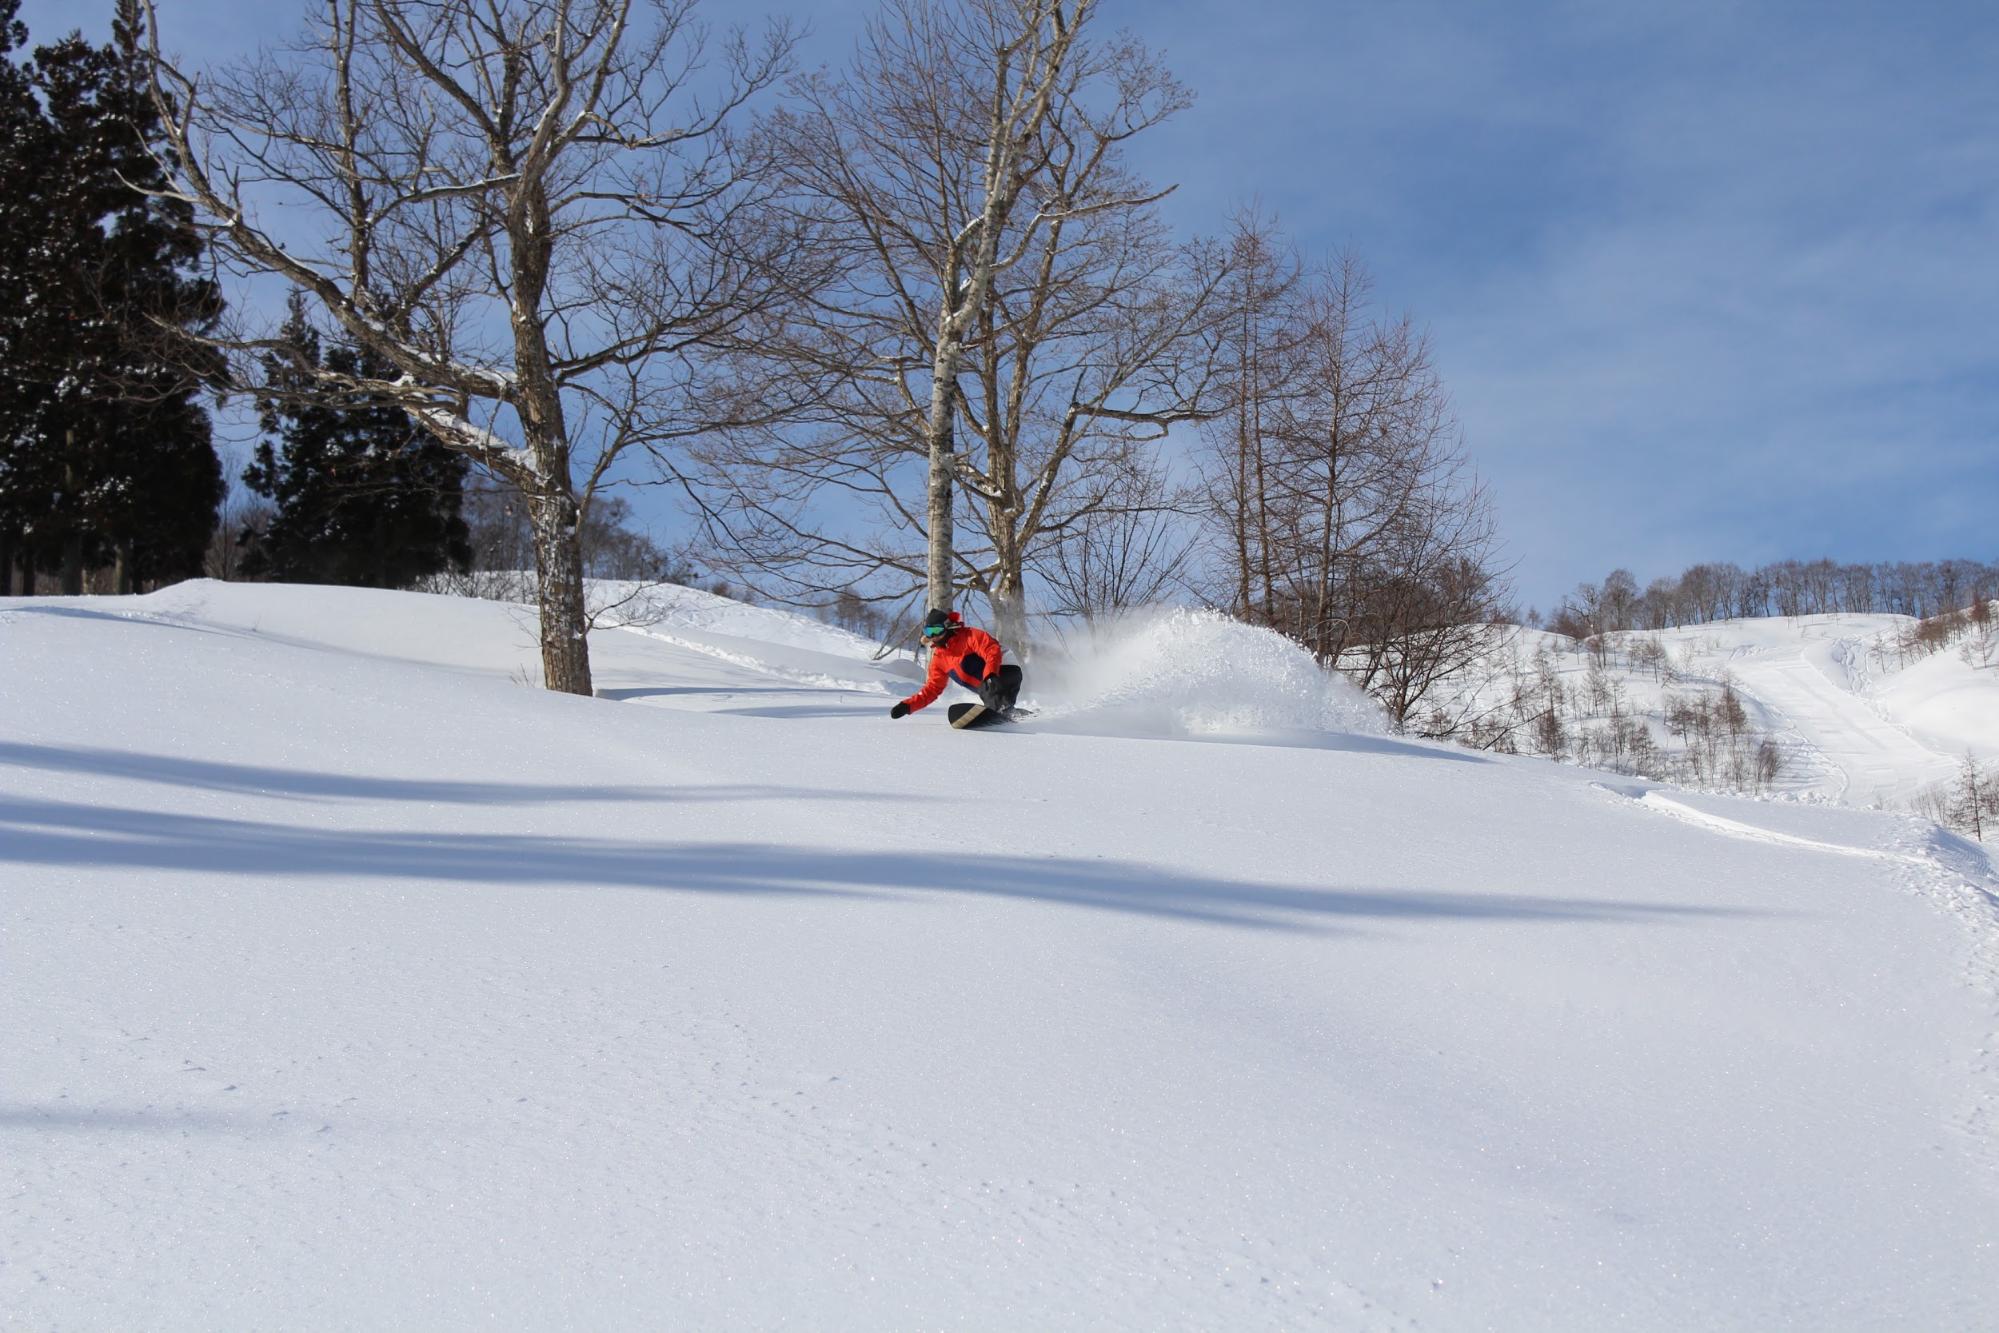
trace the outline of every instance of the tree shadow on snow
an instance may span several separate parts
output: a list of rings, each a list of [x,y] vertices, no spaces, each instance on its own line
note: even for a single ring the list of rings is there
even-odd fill
[[[74,606],[50,605],[11,606],[0,602],[0,611],[10,615],[35,616],[109,623],[125,627],[149,627],[172,631],[236,639],[261,637],[251,629],[222,625],[200,623],[183,618],[189,614],[185,608],[173,611],[151,610],[107,611]]]
[[[697,686],[688,685],[597,688],[596,697],[613,701],[626,702],[651,698],[702,696],[777,695],[822,695],[836,688],[801,685],[773,685],[717,684]]]
[[[55,1103],[38,1105],[0,1102],[0,1133],[9,1130],[91,1133],[118,1132],[219,1134],[236,1137],[287,1131],[291,1113],[249,1112],[227,1114],[181,1107],[166,1108],[151,1106],[136,1110]]]
[[[0,864],[141,869],[286,880],[322,877],[362,877],[486,885],[571,885],[733,895],[895,899],[956,894],[1027,900],[1231,926],[1314,932],[1361,921],[1630,922],[1759,915],[1745,911],[1660,903],[1416,889],[1309,888],[1204,877],[1106,859],[784,847],[752,843],[652,842],[510,834],[345,830],[0,797]]]
[[[1491,764],[1492,757],[1444,742],[1413,742],[1391,737],[1339,732],[1303,732],[1240,740],[1223,737],[1214,738],[1219,742],[1257,744],[1285,748],[1300,748],[1370,754],[1464,764]]]
[[[1277,729],[1257,732],[1186,732],[1168,721],[1081,712],[1033,719],[1016,731],[1002,730],[996,734],[1030,735],[1041,734],[1196,744],[1335,751],[1478,765],[1494,763],[1492,757],[1443,742],[1414,742],[1391,737],[1338,731]]]
[[[846,704],[824,703],[752,703],[706,707],[699,710],[720,715],[781,719],[828,718],[849,719],[883,713],[895,697],[885,692],[870,692],[833,686],[754,686],[720,685],[622,688],[600,688],[596,697],[621,702],[639,702],[650,699],[707,697],[723,701],[739,696],[771,695],[824,700],[830,695],[851,700]]]
[[[67,747],[0,741],[0,766],[146,781],[208,791],[265,795],[304,801],[379,800],[450,804],[503,806],[576,802],[707,802],[759,799],[872,800],[868,794],[804,788],[731,785],[667,786],[612,786],[533,784],[349,775],[83,747]]]
[[[885,694],[879,706],[871,700],[858,701],[848,706],[822,705],[778,705],[714,709],[717,713],[733,716],[788,720],[824,718],[871,718],[879,713],[884,715],[893,699]]]

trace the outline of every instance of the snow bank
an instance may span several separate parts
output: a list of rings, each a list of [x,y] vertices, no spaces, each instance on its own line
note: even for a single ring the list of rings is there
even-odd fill
[[[1063,658],[1037,658],[1028,675],[1028,694],[1054,729],[1140,737],[1209,736],[1263,736],[1304,732],[1385,733],[1387,724],[1379,707],[1343,679],[1319,666],[1309,653],[1277,633],[1214,612],[1181,608],[1146,608],[1101,627]]]

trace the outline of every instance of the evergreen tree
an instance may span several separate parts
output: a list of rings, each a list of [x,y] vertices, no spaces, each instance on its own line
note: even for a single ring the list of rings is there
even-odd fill
[[[0,596],[13,594],[15,566],[27,556],[22,538],[30,517],[46,505],[34,459],[24,443],[35,438],[39,404],[45,396],[38,381],[27,374],[23,363],[34,342],[37,314],[36,290],[30,274],[43,229],[36,199],[50,138],[29,74],[16,57],[27,41],[26,27],[18,20],[19,0],[0,0]]]
[[[227,489],[213,441],[210,419],[200,400],[205,385],[220,385],[225,371],[220,355],[198,352],[166,330],[205,332],[216,326],[223,308],[219,287],[199,270],[206,251],[188,205],[143,194],[167,183],[155,155],[162,136],[150,89],[140,0],[118,0],[111,50],[116,62],[106,101],[121,132],[112,134],[114,178],[125,185],[111,219],[102,300],[120,330],[122,364],[116,382],[126,407],[115,432],[117,488],[94,515],[102,539],[115,553],[126,589],[136,580],[155,582],[199,576]]]
[[[302,298],[294,295],[280,350],[265,357],[261,422],[267,435],[243,479],[248,487],[276,503],[274,518],[245,554],[243,574],[276,580],[404,588],[426,575],[469,568],[472,553],[461,506],[468,460],[413,424],[402,408],[378,398],[330,396],[312,370],[359,378],[393,376],[393,371],[348,344],[326,348],[308,320]]]
[[[185,205],[145,194],[163,181],[150,147],[161,131],[146,88],[141,10],[135,0],[118,0],[111,45],[95,48],[75,35],[36,51],[30,72],[44,122],[31,157],[25,291],[10,362],[23,392],[9,423],[12,492],[24,539],[43,566],[60,563],[65,591],[80,591],[83,569],[115,561],[121,589],[198,574],[225,488],[200,395],[203,379],[219,375],[219,360],[192,360],[175,330],[200,333],[213,325],[220,313],[219,291],[197,271],[204,248]]]

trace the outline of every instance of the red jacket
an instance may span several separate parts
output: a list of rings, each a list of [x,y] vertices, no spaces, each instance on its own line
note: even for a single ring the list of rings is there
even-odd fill
[[[1002,663],[1003,651],[998,641],[984,631],[967,626],[959,626],[932,647],[925,684],[916,694],[905,700],[912,712],[920,710],[936,700],[950,679],[976,691],[983,680],[997,671]]]

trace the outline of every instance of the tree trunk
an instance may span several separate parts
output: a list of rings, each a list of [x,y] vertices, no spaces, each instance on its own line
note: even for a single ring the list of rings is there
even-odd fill
[[[83,540],[81,532],[73,531],[63,540],[59,591],[66,596],[81,596],[83,575]],[[72,507],[77,485],[74,464],[74,427],[65,432],[66,458],[64,466],[65,492]]]
[[[989,594],[994,618],[994,632],[1010,658],[1020,662],[1027,659],[1027,626],[1023,581],[1017,558],[1003,552],[1000,567]]]
[[[60,592],[67,596],[79,596],[83,590],[83,539],[81,533],[73,533],[64,539],[60,572]]]
[[[121,543],[116,549],[114,569],[114,585],[118,595],[131,595],[136,591],[133,576],[131,551],[129,543]]]
[[[1246,292],[1243,310],[1243,329],[1237,364],[1237,447],[1236,510],[1233,519],[1237,564],[1237,615],[1246,622],[1253,621],[1252,565],[1250,523],[1250,509],[1252,489],[1251,439],[1249,409],[1250,396],[1258,390],[1250,383],[1248,346],[1251,334],[1251,297]]]
[[[1254,481],[1256,493],[1257,543],[1262,595],[1261,614],[1257,622],[1274,628],[1277,622],[1274,589],[1273,551],[1265,458],[1259,422],[1257,426],[1257,442],[1254,458]]]
[[[1239,417],[1237,437],[1238,450],[1233,512],[1230,516],[1236,557],[1236,615],[1245,622],[1252,621],[1252,559],[1250,547],[1249,498],[1251,494],[1249,444],[1246,422]]]
[[[544,684],[549,690],[589,696],[593,691],[587,644],[587,622],[581,553],[579,513],[575,498],[562,490],[529,498],[538,573],[538,604]]]
[[[510,249],[516,395],[513,401],[536,473],[527,497],[537,563],[537,591],[544,687],[552,691],[591,696],[593,689],[588,652],[580,507],[572,481],[570,449],[561,386],[555,374],[543,308],[553,264],[554,231],[545,174],[530,172],[511,201],[505,229]]]
[[[1326,488],[1324,496],[1314,595],[1312,650],[1321,663],[1331,667],[1338,656],[1331,651],[1331,602],[1334,579],[1335,521],[1339,506],[1338,446],[1336,440],[1332,445],[1332,456],[1328,459]]]
[[[14,593],[15,534],[10,530],[0,529],[0,597],[13,597]]]
[[[926,519],[928,538],[926,566],[927,595],[930,609],[952,610],[954,604],[953,547],[953,486],[956,463],[954,430],[955,378],[961,346],[955,340],[941,339],[935,357],[927,440],[929,456]]]

